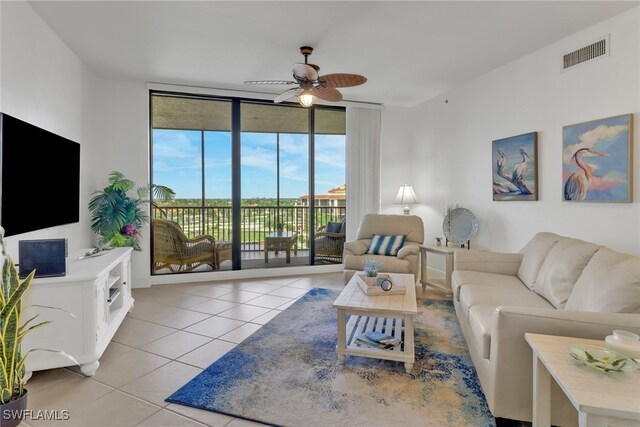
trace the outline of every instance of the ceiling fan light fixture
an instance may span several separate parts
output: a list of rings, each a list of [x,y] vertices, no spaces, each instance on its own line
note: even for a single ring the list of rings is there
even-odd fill
[[[278,95],[274,100],[274,103],[278,104],[291,99],[295,97],[302,107],[308,108],[314,105],[318,98],[324,101],[333,102],[339,102],[344,98],[337,88],[357,86],[363,84],[367,81],[366,77],[357,74],[341,73],[336,73],[319,76],[320,67],[314,64],[308,63],[308,57],[313,53],[313,48],[308,46],[302,46],[300,49],[301,54],[305,57],[304,63],[297,63],[293,65],[292,72],[293,80],[267,80],[245,81],[245,84],[290,85],[297,85],[297,86],[286,90]]]
[[[306,108],[310,107],[314,105],[317,99],[316,96],[306,91],[297,97],[298,101],[301,106]]]

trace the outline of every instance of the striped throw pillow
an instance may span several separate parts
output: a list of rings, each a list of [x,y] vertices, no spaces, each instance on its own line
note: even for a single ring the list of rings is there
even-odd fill
[[[407,236],[405,235],[373,235],[373,236],[366,253],[369,254],[377,255],[396,256],[399,249],[402,247]]]

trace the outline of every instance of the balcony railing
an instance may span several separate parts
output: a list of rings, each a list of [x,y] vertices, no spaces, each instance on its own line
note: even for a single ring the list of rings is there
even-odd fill
[[[242,251],[259,251],[263,249],[264,236],[278,229],[280,224],[285,231],[294,231],[298,233],[298,249],[303,250],[308,249],[308,241],[313,232],[330,221],[337,222],[346,214],[346,207],[315,207],[315,225],[312,231],[309,230],[309,207],[299,207],[241,207],[241,245]],[[179,224],[185,234],[190,238],[202,235],[210,235],[219,241],[231,241],[232,231],[232,218],[231,207],[168,206],[159,208],[153,208],[152,217],[171,220]]]

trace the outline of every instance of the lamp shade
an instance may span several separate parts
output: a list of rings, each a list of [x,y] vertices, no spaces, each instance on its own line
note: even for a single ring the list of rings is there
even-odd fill
[[[410,209],[408,205],[418,203],[416,198],[415,193],[411,185],[404,184],[400,187],[395,199],[395,204],[401,204],[405,205],[403,210],[405,215],[410,215]]]
[[[400,187],[396,196],[395,201],[396,204],[413,204],[417,203],[417,199],[414,191],[411,185],[407,185],[405,184]]]

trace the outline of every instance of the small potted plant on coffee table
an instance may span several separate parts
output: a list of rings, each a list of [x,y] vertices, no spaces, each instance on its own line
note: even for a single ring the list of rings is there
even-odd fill
[[[376,286],[376,279],[380,270],[383,266],[383,263],[380,262],[373,259],[366,259],[364,263],[364,267],[363,271],[365,276],[365,281],[368,286]]]

